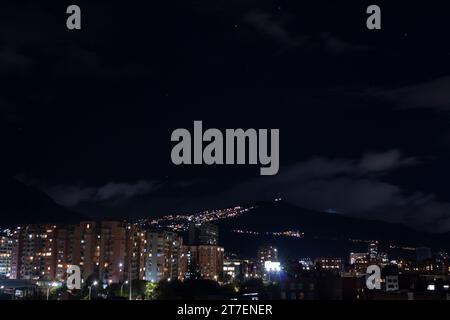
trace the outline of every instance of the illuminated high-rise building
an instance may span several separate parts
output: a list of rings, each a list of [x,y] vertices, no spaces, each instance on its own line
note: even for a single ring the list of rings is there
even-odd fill
[[[97,278],[102,282],[106,284],[123,282],[128,278],[126,262],[126,233],[127,227],[126,223],[119,221],[104,221],[100,222],[88,221],[83,221],[80,225],[81,234],[80,239],[80,265],[83,279],[87,279],[90,275]]]
[[[350,253],[350,266],[351,264],[353,270],[358,273],[365,273],[367,268],[370,264],[369,254],[367,253],[352,253],[354,252]]]
[[[100,249],[99,258],[99,280],[106,284],[123,282],[129,277],[127,273],[128,266],[126,266],[126,223],[118,221],[102,221],[100,225],[100,237],[98,240],[96,250]]]
[[[218,281],[223,271],[224,259],[224,248],[219,246],[207,245],[200,245],[198,246],[183,246],[183,257],[182,261],[183,265],[182,268],[185,279],[193,279],[200,278]]]
[[[344,266],[344,264],[341,258],[320,257],[319,257],[315,259],[315,265],[320,267],[322,270],[337,271],[342,271]]]
[[[11,234],[10,279],[21,279],[59,281],[65,281],[68,265],[78,265],[81,271],[82,279],[86,280],[89,276],[93,276],[104,284],[119,283],[129,279],[144,279],[145,263],[146,239],[145,232],[141,231],[134,225],[119,221],[84,221],[79,224],[58,226],[54,225],[26,225],[15,228]]]
[[[56,241],[55,239],[57,227],[53,225],[29,225],[16,228],[13,232],[12,254],[11,267],[11,279],[44,280],[51,280],[55,279],[56,269]]]
[[[80,261],[80,255],[81,251],[80,242],[81,233],[79,225],[63,225],[65,226],[58,227],[56,231],[56,235],[55,239],[56,243],[56,269],[55,280],[61,281],[65,280],[67,275],[66,273],[68,265],[79,265]]]
[[[9,232],[4,234],[0,234],[0,279],[3,278],[9,278],[11,274],[11,270],[12,248],[13,240],[10,236]]]
[[[200,273],[201,278],[213,280],[218,281],[219,277],[223,270],[224,249],[223,247],[208,245],[199,245],[198,248],[198,261]]]
[[[217,226],[213,224],[209,223],[203,223],[201,224],[194,224],[190,225],[189,230],[189,245],[217,245],[219,236],[219,230]]]
[[[278,249],[271,245],[263,245],[265,246],[261,246],[258,250],[258,254],[257,254],[259,262],[260,262],[263,266],[265,261],[271,261],[275,262],[278,261]]]
[[[372,260],[376,259],[378,255],[378,242],[371,242],[369,245],[368,249],[369,257]]]
[[[127,273],[129,279],[133,280],[136,279],[145,279],[147,248],[147,233],[138,226],[133,224],[128,224],[126,232],[126,258],[125,269]]]
[[[198,262],[198,247],[193,245],[183,245],[182,252],[182,275],[183,279],[196,279],[200,278],[200,272]]]
[[[259,246],[257,254],[258,268],[257,268],[259,276],[265,278],[266,274],[266,263],[269,262],[278,262],[278,249],[271,245],[264,245],[260,247]]]
[[[79,264],[81,271],[82,277],[85,281],[89,276],[94,275],[99,273],[100,255],[100,247],[99,245],[101,236],[100,235],[97,227],[97,223],[93,221],[82,221],[80,224],[80,260]]]
[[[163,279],[177,279],[182,278],[182,269],[181,265],[182,253],[182,238],[177,234],[173,232],[164,231],[162,232],[147,232],[147,252],[145,275],[145,280],[155,282],[157,282]]]
[[[367,259],[368,253],[357,253],[351,252],[350,255],[349,261],[350,265],[352,265],[356,263],[358,259],[359,260]]]
[[[244,278],[242,276],[244,265],[244,261],[243,261],[239,259],[227,258],[228,259],[224,259],[223,266],[223,271],[225,275],[229,278],[228,281],[233,281],[235,280]]]

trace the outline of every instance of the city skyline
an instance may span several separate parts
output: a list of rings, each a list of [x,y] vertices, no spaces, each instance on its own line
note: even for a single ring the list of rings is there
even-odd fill
[[[172,0],[131,4],[104,0],[48,1],[1,2],[0,7],[0,142],[2,153],[0,169],[0,300],[317,300],[450,300],[450,196],[448,192],[450,151],[450,53],[448,4],[383,3],[281,0]],[[197,310],[188,302],[179,311],[185,315]],[[271,303],[249,311],[273,312]],[[218,310],[200,309],[206,317]]]
[[[365,252],[348,252],[346,257],[338,256],[317,256],[292,259],[280,258],[280,248],[269,244],[260,244],[252,257],[244,258],[226,250],[218,244],[219,230],[209,222],[203,224],[193,223],[190,231],[182,236],[172,231],[144,228],[135,223],[112,221],[85,221],[75,225],[28,225],[2,231],[0,253],[0,297],[12,297],[16,299],[29,299],[47,291],[47,300],[52,290],[52,299],[79,299],[77,290],[68,290],[69,295],[62,296],[68,275],[66,269],[73,265],[80,266],[82,288],[88,288],[88,299],[114,298],[114,296],[140,299],[141,289],[132,289],[131,283],[139,287],[139,281],[145,281],[145,299],[157,298],[156,288],[178,283],[185,286],[193,282],[200,286],[202,280],[217,282],[224,291],[216,296],[223,298],[230,294],[238,299],[244,299],[249,295],[255,299],[322,300],[365,300],[398,298],[411,299],[429,296],[434,299],[442,299],[442,294],[448,296],[450,267],[448,253],[424,247],[413,248],[416,257],[393,259],[381,250],[379,241],[367,241]],[[375,265],[383,268],[385,281],[375,290],[365,285],[369,268]],[[242,292],[239,286],[257,285],[256,279],[273,291],[254,293]],[[183,291],[175,291],[168,296],[162,295],[161,299],[172,299]],[[237,288],[233,294],[225,290],[230,285]]]

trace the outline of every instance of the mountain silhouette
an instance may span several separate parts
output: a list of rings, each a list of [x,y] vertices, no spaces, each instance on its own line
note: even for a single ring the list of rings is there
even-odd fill
[[[16,179],[8,177],[4,177],[0,179],[0,227],[13,227],[20,224],[49,223],[66,223],[77,222],[85,218],[81,214],[75,213],[53,201],[50,197],[41,191],[31,186],[26,185]]]
[[[382,221],[362,219],[335,213],[318,212],[298,207],[284,201],[264,201],[245,206],[254,208],[237,217],[214,221],[220,228],[220,244],[225,247],[227,252],[233,252],[243,256],[254,257],[259,246],[269,243],[279,247],[280,255],[285,257],[294,258],[309,256],[325,256],[348,257],[349,252],[365,252],[369,243],[373,241],[378,241],[380,250],[386,252],[392,257],[402,257],[414,254],[414,247],[425,246],[429,247],[436,251],[450,249],[450,233],[436,234],[418,231],[401,224],[395,224]],[[51,223],[76,223],[87,218],[82,215],[74,212],[56,203],[47,195],[34,187],[26,185],[13,178],[1,178],[0,183],[0,227],[13,227],[20,224]],[[284,231],[298,231],[305,234],[303,238],[276,236],[270,233]],[[253,231],[259,234],[248,234],[236,233],[235,230]]]
[[[395,224],[382,221],[362,219],[335,213],[319,212],[300,208],[283,201],[266,201],[251,205],[253,209],[238,217],[216,221],[220,228],[221,244],[236,253],[240,252],[246,255],[254,256],[259,245],[266,243],[278,245],[286,255],[296,257],[316,255],[331,256],[348,256],[348,252],[366,252],[368,244],[372,241],[378,241],[380,249],[395,256],[402,256],[414,255],[414,247],[425,246],[438,250],[448,250],[450,246],[450,233],[438,234],[418,231],[401,224]],[[304,238],[300,239],[295,237],[275,236],[266,232],[280,232],[289,230],[304,233]],[[247,231],[256,231],[257,235],[242,234],[232,231],[237,229]]]

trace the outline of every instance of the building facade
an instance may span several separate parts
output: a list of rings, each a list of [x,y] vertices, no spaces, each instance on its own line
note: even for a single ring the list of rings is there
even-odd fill
[[[0,279],[3,278],[9,278],[11,274],[11,268],[12,250],[13,240],[10,236],[8,231],[7,235],[6,232],[4,235],[0,235]]]
[[[69,264],[79,265],[83,281],[92,277],[104,283],[120,283],[130,279],[143,279],[145,275],[145,265],[146,239],[145,232],[140,231],[135,225],[119,221],[84,221],[79,224],[58,226],[54,225],[28,225],[17,227],[12,233],[11,240],[10,279],[64,281],[67,276],[66,271]]]
[[[128,277],[132,279],[145,279],[146,264],[147,252],[147,232],[143,230],[137,225],[130,224],[127,226],[126,239],[126,262],[125,266],[128,273]]]
[[[40,280],[39,279],[51,280],[55,279],[56,271],[56,242],[55,238],[57,234],[57,227],[54,225],[26,225],[28,226],[19,227],[14,230],[12,235],[13,239],[12,249],[11,272],[10,279]]]
[[[62,227],[59,227],[56,231],[56,267],[55,280],[60,281],[64,281],[66,278],[66,271],[68,265],[78,265],[80,262],[80,239],[81,235],[80,230],[80,226],[76,225],[66,225]]]
[[[149,232],[147,235],[147,257],[145,273],[145,280],[155,282],[165,279],[167,280],[172,279],[179,279],[183,278],[181,262],[182,256],[182,246],[183,242],[181,237],[177,234],[173,232],[164,231],[162,232]]]
[[[182,270],[186,279],[195,279],[200,278],[218,281],[223,272],[224,258],[224,248],[219,246],[207,245],[192,246],[188,245],[183,247],[183,257],[182,261],[183,265]]]
[[[219,235],[219,230],[217,226],[213,224],[209,223],[203,223],[201,224],[194,224],[190,225],[189,230],[189,245],[218,245]]]
[[[327,271],[335,271],[339,272],[343,270],[344,268],[344,264],[342,259],[340,258],[320,257],[319,257],[315,259],[315,265],[321,269]]]

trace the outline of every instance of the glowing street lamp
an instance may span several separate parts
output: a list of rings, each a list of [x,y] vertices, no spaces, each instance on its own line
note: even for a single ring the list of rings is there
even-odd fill
[[[91,298],[92,286],[96,286],[98,285],[98,281],[94,281],[91,286],[87,287],[89,288],[89,298],[87,299],[91,300]]]
[[[127,279],[121,286],[121,296],[123,296],[123,286],[129,283],[129,282]]]
[[[49,300],[50,290],[51,287],[55,288],[60,286],[61,285],[57,282],[51,282],[53,283],[48,283],[47,285],[46,296],[47,300]]]

